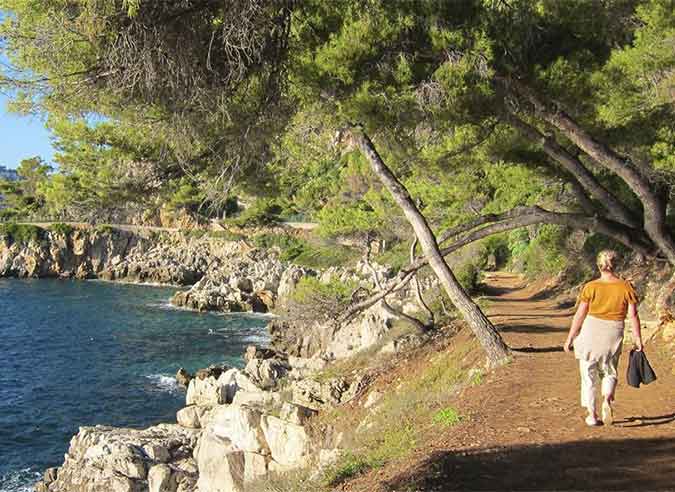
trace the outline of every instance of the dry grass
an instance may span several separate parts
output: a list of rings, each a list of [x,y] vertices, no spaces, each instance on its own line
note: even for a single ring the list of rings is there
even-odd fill
[[[324,483],[333,486],[372,469],[380,468],[388,463],[405,458],[431,438],[440,426],[456,425],[461,421],[460,411],[451,406],[459,389],[466,385],[481,384],[480,371],[471,371],[477,346],[473,339],[463,338],[462,342],[453,344],[451,349],[433,353],[404,367],[382,389],[382,398],[369,409],[357,404],[332,409],[319,416],[318,421],[337,430],[347,430],[340,445],[344,450],[343,457],[324,475]]]

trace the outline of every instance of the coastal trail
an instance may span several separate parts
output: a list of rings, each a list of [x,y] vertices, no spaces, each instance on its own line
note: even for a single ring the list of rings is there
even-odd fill
[[[675,490],[675,383],[670,356],[658,346],[658,337],[646,344],[645,351],[659,378],[655,383],[637,389],[626,386],[625,375],[629,346],[624,346],[620,364],[614,426],[587,427],[584,422],[585,411],[579,405],[579,379],[577,362],[572,354],[564,354],[562,347],[575,308],[569,296],[560,296],[538,284],[529,285],[521,276],[494,272],[486,277],[486,299],[489,303],[488,313],[514,352],[513,362],[485,376],[482,384],[465,388],[457,398],[456,405],[464,418],[457,426],[442,430],[432,443],[418,449],[404,461],[385,467],[347,485],[346,490],[380,492],[467,490]]]

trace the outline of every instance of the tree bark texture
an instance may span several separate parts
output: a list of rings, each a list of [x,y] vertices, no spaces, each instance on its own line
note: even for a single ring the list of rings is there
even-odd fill
[[[666,201],[663,195],[651,181],[635,166],[628,160],[622,157],[607,145],[595,138],[583,128],[567,113],[554,103],[545,100],[528,87],[516,80],[502,77],[498,81],[531,103],[537,116],[560,132],[586,154],[600,165],[617,175],[627,184],[643,205],[643,229],[672,265],[675,266],[675,243],[665,224],[666,216]]]
[[[358,130],[350,131],[353,143],[357,145],[375,173],[390,193],[403,212],[415,232],[428,263],[438,278],[450,299],[467,322],[484,349],[491,364],[496,365],[504,363],[509,355],[509,351],[503,340],[490,321],[461,286],[444,259],[432,230],[424,217],[414,203],[407,190],[394,175],[381,158],[374,145],[366,134]]]
[[[638,227],[639,223],[632,212],[598,181],[596,177],[589,171],[581,161],[556,142],[554,138],[548,137],[516,115],[511,114],[508,118],[509,125],[517,129],[526,139],[540,144],[545,153],[575,177],[584,189],[588,191],[592,197],[599,201],[608,212],[610,217],[622,223],[632,227]]]

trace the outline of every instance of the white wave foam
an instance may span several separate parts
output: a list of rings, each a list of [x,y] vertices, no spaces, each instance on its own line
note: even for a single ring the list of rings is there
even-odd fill
[[[34,488],[33,485],[41,478],[41,474],[29,468],[18,470],[16,470],[0,476],[0,492],[33,492]]]
[[[265,334],[254,334],[250,335],[247,335],[242,339],[246,342],[250,342],[259,344],[261,343],[265,343],[269,342],[270,339],[269,335]]]
[[[158,308],[158,309],[171,311],[186,310],[188,310],[174,305],[169,301],[171,300],[167,300],[165,301],[148,303],[147,306],[154,308]]]
[[[153,374],[145,376],[151,383],[154,390],[162,392],[175,393],[179,393],[180,387],[176,380],[174,376],[170,376],[165,374]]]

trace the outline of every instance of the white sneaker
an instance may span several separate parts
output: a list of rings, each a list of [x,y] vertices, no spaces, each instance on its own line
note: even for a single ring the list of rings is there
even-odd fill
[[[586,417],[585,422],[587,426],[592,427],[599,425],[598,424],[598,420],[593,416],[590,415]]]
[[[605,426],[611,426],[613,423],[613,411],[610,403],[606,400],[604,400],[602,406],[602,420]]]

